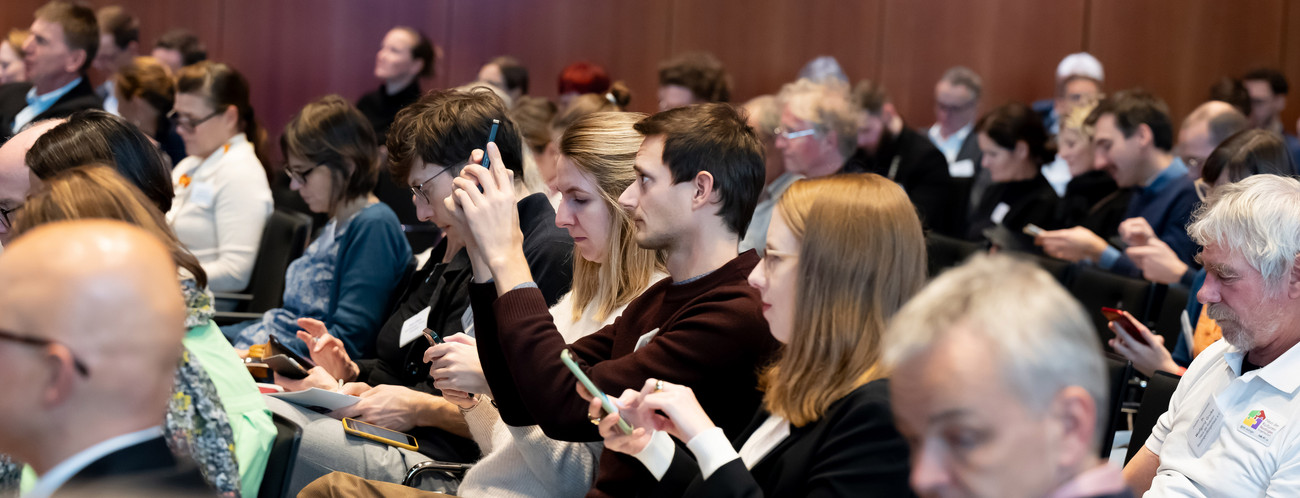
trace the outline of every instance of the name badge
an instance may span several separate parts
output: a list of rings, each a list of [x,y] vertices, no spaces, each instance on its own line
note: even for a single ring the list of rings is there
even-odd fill
[[[213,206],[215,195],[215,190],[211,183],[203,182],[193,182],[189,187],[188,201],[196,205],[206,209]]]
[[[634,348],[634,352],[638,350],[650,342],[653,337],[659,332],[660,328],[656,328],[640,336]]]
[[[1211,397],[1196,418],[1189,434],[1189,442],[1196,458],[1202,456],[1212,443],[1219,437],[1224,418],[1223,414],[1215,399]]]
[[[1248,412],[1240,423],[1236,425],[1237,432],[1266,446],[1270,445],[1273,438],[1283,425],[1276,416],[1270,416],[1263,407],[1257,409],[1253,409]]]
[[[955,178],[968,178],[974,176],[975,172],[975,165],[972,159],[963,159],[949,164],[950,177]]]
[[[408,345],[417,338],[423,335],[431,308],[427,307],[416,314],[404,321],[399,336],[399,347],[404,347]]]
[[[473,310],[472,306],[466,308],[461,318],[462,332],[471,337],[475,337],[475,326]]]
[[[999,203],[992,211],[990,218],[994,223],[1000,224],[1008,213],[1010,209],[1009,205],[1005,203]]]

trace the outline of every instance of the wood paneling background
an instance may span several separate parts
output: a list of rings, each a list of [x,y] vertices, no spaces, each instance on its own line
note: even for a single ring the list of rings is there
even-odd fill
[[[372,75],[374,55],[388,27],[407,24],[424,30],[446,52],[435,77],[423,83],[426,88],[451,86],[473,80],[481,63],[499,54],[514,54],[530,68],[533,95],[555,97],[558,71],[569,62],[586,59],[604,65],[614,79],[625,81],[633,91],[632,110],[653,111],[656,105],[656,72],[659,61],[694,49],[714,52],[728,67],[734,81],[733,100],[740,102],[760,94],[777,92],[810,58],[834,54],[854,81],[873,78],[885,83],[902,115],[914,126],[927,126],[933,119],[932,86],[945,68],[961,63],[974,69],[985,78],[984,111],[1009,100],[1031,101],[1052,96],[1054,65],[1067,53],[1089,50],[1106,65],[1108,91],[1142,85],[1167,100],[1177,121],[1204,99],[1213,80],[1258,66],[1283,68],[1300,95],[1300,0],[701,0],[269,0],[93,0],[92,6],[119,3],[140,17],[145,52],[162,32],[177,25],[193,30],[205,41],[211,58],[231,63],[251,80],[256,111],[275,141],[284,124],[304,103],[330,92],[354,99],[379,85]],[[29,25],[38,0],[0,1],[0,30]],[[1284,116],[1289,131],[1300,114],[1300,102],[1294,102]]]

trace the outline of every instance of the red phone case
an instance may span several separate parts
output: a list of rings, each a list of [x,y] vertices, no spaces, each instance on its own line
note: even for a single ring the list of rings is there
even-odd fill
[[[1150,345],[1140,333],[1135,323],[1120,310],[1114,308],[1102,307],[1101,312],[1109,321],[1113,321],[1119,323],[1121,328],[1128,336],[1142,344]]]

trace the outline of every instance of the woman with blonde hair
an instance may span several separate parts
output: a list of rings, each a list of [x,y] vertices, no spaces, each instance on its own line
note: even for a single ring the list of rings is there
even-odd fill
[[[876,174],[863,174],[797,181],[782,197],[771,220],[764,259],[749,277],[750,284],[759,290],[773,337],[785,344],[777,359],[761,374],[759,387],[764,391],[763,406],[748,429],[733,443],[710,421],[689,387],[649,378],[641,392],[627,390],[617,401],[623,418],[637,428],[626,436],[617,427],[617,415],[604,416],[599,426],[607,448],[637,457],[660,482],[655,494],[698,496],[900,496],[908,494],[908,447],[893,425],[888,393],[888,373],[880,364],[880,340],[887,321],[922,285],[925,277],[925,245],[920,222],[903,188]],[[676,448],[668,434],[686,443],[693,456]],[[603,415],[599,401],[592,401],[590,414]]]
[[[184,248],[167,224],[162,213],[135,187],[109,166],[93,164],[66,170],[43,180],[43,185],[25,204],[15,228],[18,236],[42,224],[71,219],[113,219],[139,226],[160,239],[169,249],[178,268],[179,281],[188,309],[184,344],[186,351],[177,370],[175,391],[165,427],[170,446],[177,455],[191,455],[201,466],[204,476],[222,495],[252,497],[258,493],[276,431],[270,412],[243,364],[212,319],[211,295],[206,291],[206,275],[198,260]]]

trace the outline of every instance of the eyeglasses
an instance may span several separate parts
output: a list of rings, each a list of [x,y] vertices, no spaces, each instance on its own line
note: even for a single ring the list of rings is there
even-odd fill
[[[817,129],[813,128],[809,128],[804,130],[791,132],[784,129],[785,128],[778,127],[773,130],[773,133],[777,136],[783,137],[787,140],[791,140],[815,134]]]
[[[12,229],[13,227],[14,213],[21,209],[22,205],[9,209],[0,208],[0,223],[7,229]]]
[[[1181,156],[1180,158],[1189,170],[1199,171],[1201,166],[1204,164],[1205,160],[1204,158],[1189,156]]]
[[[286,174],[291,180],[296,182],[300,185],[304,185],[307,183],[306,178],[312,171],[321,166],[323,166],[321,163],[299,172],[292,169],[286,166],[284,170]]]
[[[168,119],[172,120],[179,128],[183,128],[189,131],[193,131],[201,124],[215,117],[224,113],[225,109],[215,111],[207,116],[197,120],[193,118],[178,112],[174,109],[167,113]]]
[[[0,339],[7,340],[31,346],[40,347],[48,347],[56,345],[68,350],[68,354],[72,359],[73,365],[80,375],[87,378],[89,375],[88,369],[82,361],[77,358],[67,346],[55,340],[26,336],[4,330],[0,330]]]
[[[1205,202],[1208,198],[1210,194],[1212,186],[1200,178],[1194,179],[1194,190],[1200,201]]]
[[[766,249],[761,261],[764,266],[764,271],[770,276],[775,270],[777,265],[784,261],[788,260],[792,261],[798,258],[798,253],[783,252],[770,249]]]
[[[427,204],[433,204],[424,190],[424,186],[438,177],[452,169],[453,168],[449,166],[442,168],[444,169],[423,182],[415,186],[409,187],[412,193],[415,197],[423,200]]]
[[[972,101],[958,105],[946,104],[939,102],[935,102],[936,109],[948,114],[955,114],[964,111],[973,107],[976,102],[973,99]]]

